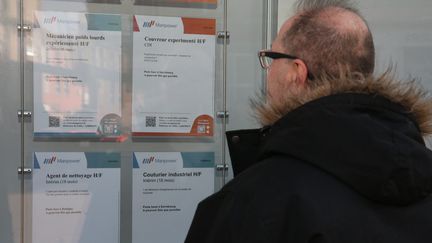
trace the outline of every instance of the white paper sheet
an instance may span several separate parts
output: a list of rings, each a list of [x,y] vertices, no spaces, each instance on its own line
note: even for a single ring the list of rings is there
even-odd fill
[[[133,53],[133,108],[132,131],[134,136],[213,136],[215,61],[215,19],[200,19],[173,17],[139,16],[134,16]]]
[[[132,234],[133,238],[132,243],[176,243],[184,241],[198,203],[200,201],[214,192],[214,153],[178,153],[173,152],[155,153],[144,153],[134,153],[133,170],[133,202],[132,206],[133,224]]]
[[[34,16],[34,26],[32,38],[33,46],[29,53],[33,55],[34,93],[34,136],[39,137],[84,137],[119,136],[121,132],[121,15],[94,14],[61,12],[47,12],[35,11]]]
[[[96,242],[113,243],[119,243],[120,197],[120,153],[83,153],[59,152],[55,153],[39,152],[34,154],[33,191],[33,213],[32,242],[37,243],[92,243]]]

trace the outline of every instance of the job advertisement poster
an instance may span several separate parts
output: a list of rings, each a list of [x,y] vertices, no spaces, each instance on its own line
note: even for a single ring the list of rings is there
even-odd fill
[[[121,135],[121,19],[120,15],[93,14],[62,12],[49,12],[35,11],[34,16],[34,26],[32,38],[33,47],[31,51],[33,56],[34,92],[34,136],[39,137],[114,137]]]
[[[71,2],[88,3],[96,3],[113,4],[121,4],[121,0],[42,0],[45,1],[64,2]]]
[[[33,235],[32,242],[37,243],[92,243],[96,242],[113,243],[119,243],[120,187],[120,153],[72,153],[62,152],[58,153],[38,152],[34,154],[33,191]]]
[[[217,6],[217,0],[135,0],[134,4],[137,5],[161,6],[180,7],[203,8],[215,9]]]
[[[134,16],[133,53],[133,107],[132,130],[133,136],[213,136],[214,130],[214,91],[215,69],[215,19],[203,19],[172,17],[140,16]]]
[[[152,153],[136,152],[133,157],[133,196],[132,213],[133,217],[132,238],[132,243],[176,243],[184,241],[198,203],[205,198],[214,192],[214,152],[195,153],[175,152]]]

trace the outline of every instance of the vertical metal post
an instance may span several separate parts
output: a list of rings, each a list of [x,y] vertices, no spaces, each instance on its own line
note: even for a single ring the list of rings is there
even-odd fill
[[[278,22],[277,24],[278,14],[278,0],[265,0],[263,3],[263,39],[262,41],[263,45],[263,49],[271,49],[271,45],[277,34],[277,28]],[[266,90],[266,70],[263,74],[262,80],[264,80],[262,83],[262,90]]]
[[[227,172],[226,167],[227,169],[226,154],[226,144],[225,135],[227,124],[227,68],[227,50],[228,30],[227,26],[228,18],[228,0],[224,0],[224,19],[223,30],[225,33],[223,40],[223,80],[222,84],[223,94],[223,111],[225,114],[222,119],[222,134],[221,138],[222,154],[222,162],[223,166],[222,175],[222,185],[225,185],[226,181]]]
[[[262,37],[262,49],[271,49],[271,45],[269,42],[268,33],[269,25],[268,27],[269,7],[269,1],[271,0],[264,0],[263,3],[263,24],[262,28],[263,32]],[[267,90],[267,81],[266,83],[267,70],[263,70],[262,72],[261,85],[261,89],[263,92]]]
[[[278,1],[276,0],[268,0],[264,1],[264,34],[263,45],[265,49],[270,49],[271,47],[272,42],[276,36],[277,35],[277,31],[278,9]]]
[[[268,33],[268,26],[269,8],[269,4],[270,0],[264,0],[263,3],[263,23],[262,30],[263,28],[262,43],[263,43],[262,46],[263,49],[271,49],[269,48]]]
[[[20,41],[19,39],[20,67],[20,98],[21,96],[20,106],[21,114],[24,114],[25,107],[25,103],[24,96],[25,98],[24,83],[24,60],[25,56],[24,43],[24,0],[20,0],[19,13],[19,35]],[[20,242],[23,243],[25,242],[25,210],[25,189],[24,185],[25,173],[21,173],[20,178],[21,176],[21,191],[20,202],[21,224],[21,237]],[[24,142],[25,116],[23,115],[19,117],[21,124],[21,148],[20,152],[21,162],[21,169],[24,169],[25,165],[25,151],[24,147],[25,143]]]

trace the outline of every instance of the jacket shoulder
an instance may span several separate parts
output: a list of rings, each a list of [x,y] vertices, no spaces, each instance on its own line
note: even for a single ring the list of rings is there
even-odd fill
[[[308,242],[312,239],[322,239],[331,242],[393,242],[431,242],[432,234],[429,230],[432,226],[432,220],[429,216],[432,212],[432,200],[426,200],[419,205],[403,208],[387,206],[375,203],[365,198],[331,175],[306,162],[284,156],[273,156],[251,167],[237,176],[218,192],[201,202],[198,208],[186,242],[191,243],[197,242],[252,243],[301,242]],[[407,222],[406,214],[412,216]]]

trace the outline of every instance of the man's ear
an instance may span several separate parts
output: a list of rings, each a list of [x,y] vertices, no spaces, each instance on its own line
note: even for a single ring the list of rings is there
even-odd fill
[[[302,59],[297,59],[293,60],[293,61],[296,71],[296,82],[297,82],[299,86],[304,87],[307,85],[308,74],[308,70],[307,66]]]

